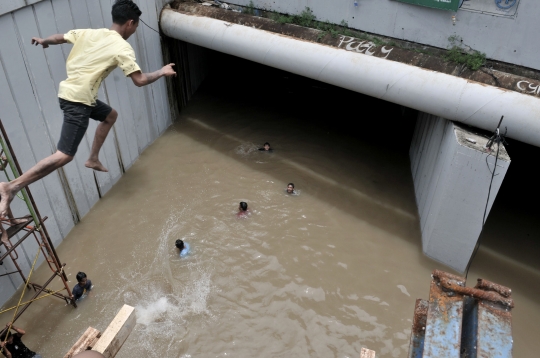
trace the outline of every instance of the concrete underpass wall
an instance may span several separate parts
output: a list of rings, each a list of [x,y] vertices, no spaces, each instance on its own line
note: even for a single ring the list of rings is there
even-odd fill
[[[455,124],[448,120],[420,111],[410,148],[411,169],[420,221],[423,251],[428,256],[451,267],[457,271],[464,272],[474,249],[482,228],[482,222],[495,160],[496,145],[493,146],[494,152],[489,156],[484,149],[487,139]],[[510,159],[502,145],[487,206],[488,215],[510,164]]]
[[[164,44],[163,49],[165,58],[167,63],[175,63],[177,70],[177,76],[168,80],[168,92],[170,97],[170,101],[173,105],[173,109],[177,116],[181,108],[185,106],[210,72],[212,67],[211,59],[216,59],[212,50],[189,43],[164,36]],[[213,67],[219,71],[226,71],[226,68],[222,68],[218,62],[214,62]]]
[[[489,58],[540,70],[540,64],[537,60],[536,49],[540,42],[535,30],[538,16],[538,2],[534,0],[521,0],[507,13],[498,9],[494,0],[482,0],[466,1],[458,13],[398,2],[394,0],[357,0],[358,7],[354,5],[354,0],[330,1],[326,0],[253,0],[254,7],[289,14],[299,14],[308,6],[319,20],[339,23],[343,20],[347,21],[350,27],[373,33],[447,49],[449,43],[448,38],[453,35],[463,38],[463,44],[485,53]],[[234,0],[232,3],[244,6],[248,5],[252,0]],[[466,7],[485,9],[485,13],[465,10]],[[452,15],[456,16],[455,26],[452,20]],[[496,16],[509,14],[512,16]]]
[[[110,11],[113,0],[56,0],[34,1],[2,0],[0,8],[0,116],[24,172],[38,161],[55,151],[62,123],[62,116],[57,97],[58,83],[66,78],[65,61],[71,49],[71,45],[52,46],[46,49],[31,46],[30,41],[33,36],[45,37],[55,33],[64,33],[75,28],[94,28],[109,27],[111,23]],[[97,173],[84,167],[95,132],[96,123],[92,120],[74,161],[64,168],[31,185],[32,192],[42,215],[49,217],[46,224],[53,242],[58,245],[81,218],[85,216],[101,196],[105,195],[137,159],[141,152],[169,127],[173,120],[169,106],[166,82],[162,79],[149,86],[139,88],[133,85],[131,79],[125,77],[120,69],[116,69],[104,82],[99,93],[100,100],[108,103],[119,112],[119,118],[104,144],[100,157],[110,173]],[[141,24],[136,34],[129,39],[136,53],[137,60],[143,71],[154,71],[164,66],[159,34]],[[154,28],[158,29],[158,16],[164,2],[152,0],[136,0],[143,12],[142,19]],[[0,277],[0,306],[9,299],[22,282],[18,275]],[[26,274],[37,251],[35,241],[30,238],[18,249],[19,263]],[[26,213],[24,203],[16,198],[11,206],[16,217]],[[0,275],[13,270],[13,265],[8,257],[0,267]],[[76,268],[69,258],[60,258],[67,263],[67,272],[73,272]],[[7,180],[2,172],[0,181]],[[1,244],[0,252],[6,252]]]

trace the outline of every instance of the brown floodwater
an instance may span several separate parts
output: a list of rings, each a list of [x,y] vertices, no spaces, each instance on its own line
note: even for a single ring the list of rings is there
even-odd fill
[[[27,330],[26,344],[46,357],[62,357],[89,325],[103,331],[123,304],[136,306],[137,325],[117,357],[358,357],[362,346],[375,350],[378,357],[406,357],[415,298],[427,298],[432,269],[448,269],[422,255],[420,232],[406,146],[384,142],[373,133],[358,135],[350,131],[333,131],[332,125],[320,126],[298,114],[274,108],[275,102],[263,106],[208,89],[199,92],[182,113],[182,118],[151,146],[57,248],[73,282],[77,271],[85,271],[96,287],[75,309],[53,298],[35,302],[16,324]],[[468,276],[471,286],[479,276],[511,287],[516,304],[513,314],[515,357],[535,357],[540,349],[538,338],[540,310],[538,299],[539,268],[513,258],[521,252],[508,256],[498,243],[509,239],[504,235],[504,220],[522,221],[521,216],[495,204],[485,242],[493,244],[481,247]],[[190,255],[180,259],[174,245],[175,239],[183,239],[191,245]],[[239,201],[247,201],[251,214],[246,220],[235,217]],[[539,233],[533,219],[518,224],[524,231]],[[262,153],[256,149],[268,140],[274,148],[274,153]],[[37,282],[50,274],[42,265],[35,274]],[[295,183],[298,195],[285,194],[287,182]]]

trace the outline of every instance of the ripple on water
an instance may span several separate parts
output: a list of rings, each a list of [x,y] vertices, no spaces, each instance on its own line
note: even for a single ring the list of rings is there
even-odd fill
[[[251,142],[246,142],[241,144],[236,147],[235,152],[238,155],[245,158],[249,157],[255,153],[258,153],[258,146]]]

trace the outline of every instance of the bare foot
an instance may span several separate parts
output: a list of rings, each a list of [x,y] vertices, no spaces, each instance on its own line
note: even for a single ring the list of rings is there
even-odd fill
[[[4,182],[0,182],[0,217],[7,218],[8,218],[8,216],[9,206],[14,197],[16,193],[9,187],[9,183]]]
[[[9,221],[12,225],[23,224],[21,223],[26,223],[33,217],[29,216],[24,216],[26,217],[18,218],[10,218]]]
[[[11,244],[9,241],[7,231],[2,227],[0,227],[1,231],[1,237],[0,239],[1,241],[6,247],[8,250],[11,246]],[[0,225],[1,226],[1,223]]]
[[[86,161],[85,166],[88,168],[98,171],[104,172],[108,172],[108,171],[102,164],[99,160],[90,160],[90,159]],[[0,193],[1,195],[1,190]]]
[[[1,162],[0,166],[0,170],[4,170],[6,168],[7,164],[7,157],[4,155],[3,154],[0,158]]]

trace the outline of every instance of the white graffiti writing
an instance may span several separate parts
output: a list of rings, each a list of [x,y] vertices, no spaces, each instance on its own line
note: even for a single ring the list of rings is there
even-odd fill
[[[345,50],[349,51],[353,51],[359,53],[363,53],[367,55],[372,56],[376,53],[376,50],[371,51],[377,47],[377,45],[370,41],[361,41],[353,37],[347,36],[341,36],[340,41],[338,48],[341,48],[343,44],[346,44]],[[387,48],[384,45],[380,50],[381,54],[386,54],[386,56],[382,58],[385,59],[389,56],[393,49],[394,48]]]
[[[520,81],[517,83],[517,87],[520,91],[531,94],[538,95],[540,94],[540,86],[539,84],[535,84],[528,81]]]

